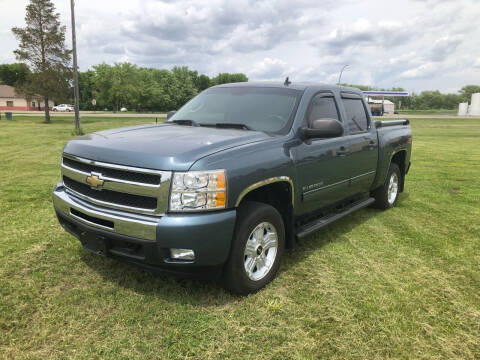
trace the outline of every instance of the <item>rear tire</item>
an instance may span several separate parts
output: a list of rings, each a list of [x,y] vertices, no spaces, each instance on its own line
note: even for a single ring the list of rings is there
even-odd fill
[[[384,185],[373,192],[373,196],[375,199],[374,207],[376,207],[385,210],[394,207],[397,203],[400,190],[400,186],[402,177],[400,170],[397,164],[391,163]]]
[[[229,258],[225,266],[223,276],[223,285],[229,291],[236,294],[246,295],[258,291],[274,279],[278,270],[285,247],[285,229],[281,214],[273,207],[264,203],[254,202],[247,202],[238,209],[236,226]]]

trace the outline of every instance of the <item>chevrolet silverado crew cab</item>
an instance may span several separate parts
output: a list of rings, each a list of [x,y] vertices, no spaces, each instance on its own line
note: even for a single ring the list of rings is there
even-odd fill
[[[359,89],[326,85],[287,83],[240,83],[219,85],[205,90],[174,113],[170,112],[166,122],[97,132],[70,140],[64,147],[61,164],[62,180],[53,191],[53,204],[61,226],[81,241],[84,248],[97,254],[123,260],[150,269],[175,274],[221,277],[225,287],[234,293],[247,294],[262,288],[274,278],[286,249],[293,249],[297,240],[352,212],[371,204],[385,210],[396,205],[410,165],[411,131],[408,120],[374,121]]]

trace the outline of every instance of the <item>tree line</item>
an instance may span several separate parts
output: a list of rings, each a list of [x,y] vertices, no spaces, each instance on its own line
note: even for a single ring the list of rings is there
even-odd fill
[[[86,71],[79,72],[80,110],[102,110],[106,109],[117,111],[123,107],[140,112],[145,111],[166,111],[177,109],[198,93],[211,86],[226,83],[248,81],[247,75],[240,73],[221,73],[211,78],[187,67],[175,66],[171,70],[142,67],[126,62],[111,65],[104,63],[97,65]],[[409,97],[402,97],[386,98],[395,103],[396,108],[416,110],[443,109],[457,109],[459,102],[469,102],[472,94],[480,91],[480,85],[466,85],[457,93],[442,93],[437,90],[411,93]],[[25,63],[14,63],[12,64],[0,64],[0,84],[7,84],[23,90],[35,74]],[[62,102],[72,102],[73,91],[71,87],[63,86],[61,92],[56,91],[54,99],[57,103]],[[349,84],[341,84],[367,90],[405,91],[405,88],[397,87],[386,89],[375,88],[367,85]],[[91,103],[94,98],[97,104]]]
[[[179,108],[198,93],[211,86],[226,83],[248,81],[247,75],[240,73],[221,73],[212,78],[187,67],[174,66],[171,70],[141,67],[131,63],[125,62],[112,65],[103,63],[95,66],[90,70],[79,72],[80,106],[82,110],[106,109],[117,111],[123,107],[138,111],[167,111]],[[96,99],[96,105],[92,104],[92,99]]]
[[[464,102],[471,102],[471,94],[480,92],[480,86],[476,85],[466,85],[461,88],[458,93],[442,93],[438,90],[433,90],[423,91],[419,93],[412,92],[408,97],[386,97],[384,98],[395,103],[395,109],[424,110],[438,109],[451,110],[458,108],[459,103]],[[399,87],[394,87],[389,89],[377,88],[365,85],[343,84],[341,85],[355,87],[365,91],[375,90],[380,91],[407,91],[403,88]]]
[[[94,66],[89,70],[79,73],[79,105],[81,110],[102,110],[106,109],[117,111],[123,107],[138,111],[166,111],[177,109],[198,93],[211,86],[227,83],[249,81],[244,73],[221,73],[211,78],[187,67],[175,66],[172,70],[142,67],[126,62],[111,65],[104,63]],[[22,63],[14,63],[12,64],[0,64],[0,84],[12,85],[21,91],[26,88],[33,74],[27,65]],[[73,91],[71,87],[64,88],[62,93],[56,93],[55,102],[64,102],[72,103]],[[92,103],[95,98],[97,104]]]

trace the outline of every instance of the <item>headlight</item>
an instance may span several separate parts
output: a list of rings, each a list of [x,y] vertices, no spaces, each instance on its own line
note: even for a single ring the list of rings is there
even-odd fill
[[[218,209],[226,208],[226,179],[224,170],[215,170],[213,171],[203,171],[175,172],[173,176],[171,189],[169,211],[196,211]]]

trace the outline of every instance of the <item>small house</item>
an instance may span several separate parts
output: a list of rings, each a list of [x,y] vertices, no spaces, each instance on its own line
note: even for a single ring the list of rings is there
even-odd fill
[[[7,85],[0,85],[0,111],[39,111],[44,110],[45,104],[43,100],[35,99],[29,99],[22,95],[17,93],[14,87]],[[50,109],[54,106],[54,102],[52,100],[48,100],[48,105]]]

